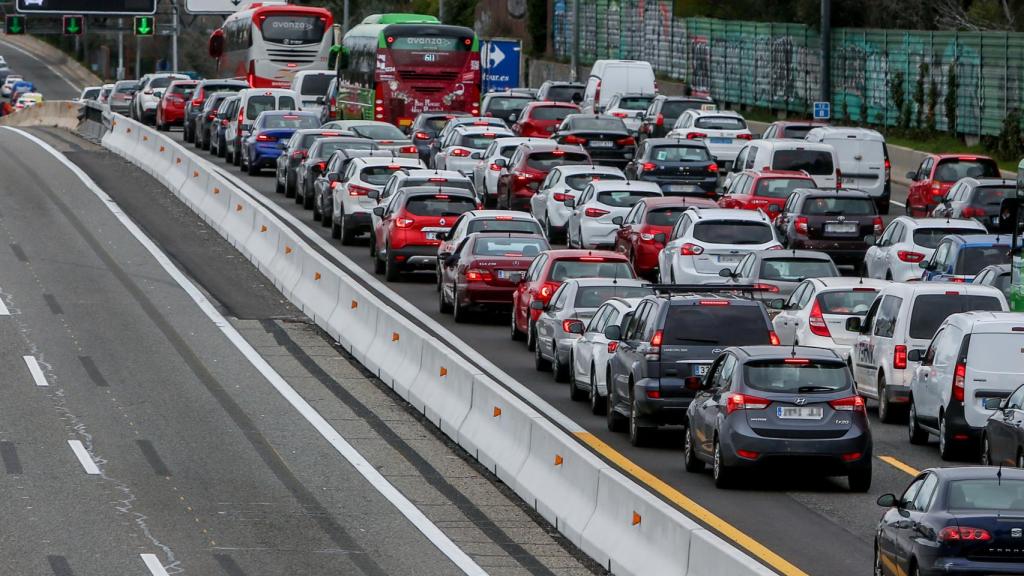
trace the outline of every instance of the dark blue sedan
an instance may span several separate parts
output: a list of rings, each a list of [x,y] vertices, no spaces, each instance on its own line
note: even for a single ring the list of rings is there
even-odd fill
[[[998,467],[932,468],[921,472],[902,495],[885,494],[878,499],[879,505],[889,508],[879,523],[875,539],[874,575],[882,576],[1024,575],[1024,470]]]
[[[318,128],[320,123],[318,115],[310,112],[274,110],[260,113],[254,122],[249,136],[243,140],[241,151],[240,164],[241,169],[251,175],[258,175],[263,167],[276,166],[276,160],[286,147],[288,141],[297,130]]]

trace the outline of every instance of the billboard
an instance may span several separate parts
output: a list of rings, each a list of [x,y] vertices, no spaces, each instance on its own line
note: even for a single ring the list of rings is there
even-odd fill
[[[512,39],[490,39],[482,42],[481,59],[483,67],[482,91],[506,90],[520,86],[522,56],[521,41]]]

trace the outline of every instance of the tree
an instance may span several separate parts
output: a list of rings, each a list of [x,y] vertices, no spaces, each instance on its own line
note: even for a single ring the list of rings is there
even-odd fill
[[[944,100],[945,110],[945,114],[947,122],[947,132],[953,134],[957,133],[958,82],[957,75],[957,63],[955,59],[949,63],[947,70],[947,81],[946,92]]]

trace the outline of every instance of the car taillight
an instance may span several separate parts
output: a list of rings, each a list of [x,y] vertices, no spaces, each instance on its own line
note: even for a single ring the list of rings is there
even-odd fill
[[[779,293],[779,288],[773,285],[760,283],[753,284],[754,289],[764,292],[775,293]]]
[[[531,176],[527,174],[525,174],[520,173],[515,175],[515,179],[518,181],[523,182],[531,180]]]
[[[849,397],[828,401],[833,410],[840,411],[865,412],[866,411],[864,399],[860,396],[851,396]]]
[[[429,134],[425,132],[421,131],[419,131],[414,134],[414,138],[418,140],[428,140],[431,138]]]
[[[416,222],[412,219],[406,218],[400,218],[395,221],[396,227],[405,229],[410,227]],[[351,190],[350,193],[351,195]]]
[[[558,283],[551,282],[547,282],[540,288],[539,295],[545,300],[551,296],[555,290],[559,287]]]
[[[205,99],[205,94],[203,90],[199,90],[197,94],[192,100],[192,104],[194,107],[201,106]]]
[[[632,136],[628,136],[628,137],[617,140],[616,143],[621,146],[631,146],[636,144],[635,140]]]
[[[502,168],[501,166],[495,163],[491,163],[489,167],[491,171],[499,172],[503,169]]]
[[[573,135],[569,135],[564,138],[564,142],[568,144],[575,144],[584,145],[587,143],[587,139],[579,136]]]
[[[409,154],[416,153],[417,151],[416,147],[413,145],[408,145],[399,148],[399,153],[405,154]]]
[[[953,399],[960,402],[964,402],[964,394],[966,370],[966,362],[961,360],[956,364],[952,384],[952,393]]]
[[[213,120],[215,118],[216,114],[217,113],[211,113],[207,115],[207,119],[209,120]]]
[[[962,217],[966,218],[981,217],[985,217],[985,211],[980,208],[969,206],[962,208],[961,213]]]
[[[891,180],[891,163],[889,159],[885,157],[884,164],[885,181],[888,182]]]
[[[796,218],[794,224],[795,229],[796,233],[804,235],[808,235],[808,218],[800,216]]]
[[[727,415],[739,410],[757,410],[766,409],[771,403],[769,400],[754,396],[737,393],[731,393],[727,398]]]
[[[230,122],[226,119],[222,119],[224,120],[221,120],[221,126],[222,126],[226,127],[229,123]]]
[[[451,152],[451,156],[458,157],[466,157],[470,156],[471,152],[469,150],[461,148],[456,148]]]
[[[572,195],[564,193],[556,192],[552,195],[554,201],[559,202],[563,202],[568,199],[573,197]]]
[[[583,322],[577,319],[568,319],[562,321],[562,331],[569,334],[574,326],[578,326],[582,328]]]
[[[589,207],[584,210],[584,215],[588,217],[597,218],[608,214],[609,211],[597,208]]]
[[[898,259],[904,262],[913,263],[918,263],[924,260],[925,255],[924,254],[911,251],[899,250],[897,254]]]
[[[680,246],[679,252],[681,256],[694,256],[702,254],[704,250],[702,246],[697,245],[690,243],[686,243]]]
[[[317,168],[322,172],[326,169],[327,165],[327,161],[323,161],[316,164]]]
[[[686,138],[691,140],[698,139],[702,139],[707,137],[706,133],[695,132],[691,132],[687,134]]]
[[[618,112],[612,112],[611,115],[618,118],[625,118],[629,115],[628,114],[624,112],[620,112],[616,111]]]
[[[371,189],[361,186],[354,184],[349,184],[347,187],[349,196],[367,196]],[[399,227],[407,227],[399,224]],[[398,221],[400,224],[401,220]]]
[[[897,345],[894,347],[893,362],[893,369],[906,369],[908,357],[906,345]]]
[[[610,354],[615,352],[618,346],[618,341],[610,341],[607,345],[607,352]]]
[[[262,142],[272,142],[277,141],[277,137],[271,136],[264,134],[259,134],[256,139],[257,141]]]
[[[712,162],[706,168],[709,173],[713,173],[716,174],[720,171],[719,170],[717,163],[713,162]]]
[[[303,150],[298,150],[294,152],[293,152],[291,156],[294,159],[302,159],[307,157],[307,151]]]
[[[489,271],[480,269],[471,269],[466,271],[465,276],[467,281],[489,281],[493,280],[493,276]]]
[[[770,345],[775,346],[781,346],[781,341],[778,336],[774,330],[769,332]]]
[[[656,163],[651,162],[645,162],[642,166],[642,170],[645,171],[651,171],[655,170],[657,167]]]
[[[938,532],[938,540],[942,542],[957,542],[961,541],[976,542],[983,542],[992,540],[991,534],[985,529],[963,526],[947,526]]]
[[[740,134],[736,135],[736,138],[742,140],[752,140],[752,134]]]
[[[873,221],[873,230],[876,237],[882,235],[883,225],[883,221],[881,217],[876,217]]]
[[[815,300],[809,317],[808,324],[812,334],[819,336],[832,338],[826,322],[822,314],[818,300]]]
[[[659,126],[663,126],[664,124],[664,115],[659,113],[656,117],[655,120],[655,125]]]

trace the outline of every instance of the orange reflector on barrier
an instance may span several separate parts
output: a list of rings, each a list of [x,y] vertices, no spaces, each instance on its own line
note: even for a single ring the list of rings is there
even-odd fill
[[[642,520],[641,515],[634,511],[633,514],[632,521],[632,525],[635,526],[640,524]]]
[[[194,178],[198,178],[199,177],[199,173],[196,169],[194,172],[193,170],[193,176]]]
[[[317,272],[314,275],[314,280],[319,281],[321,278],[321,273]]]
[[[143,134],[145,135],[143,135],[143,140],[146,141],[148,141],[148,135]]]
[[[265,233],[268,229],[266,225],[261,225],[260,233]]]
[[[444,377],[447,376],[448,372],[446,368],[444,367],[440,367],[439,374],[440,377]]]
[[[355,309],[358,307],[358,303],[357,301],[353,299],[351,302],[351,309]]]
[[[214,187],[213,190],[213,194],[215,194],[215,195],[220,193],[220,189],[218,187]]]
[[[392,335],[392,341],[395,342],[399,341],[400,340],[400,336],[398,332],[393,332]]]
[[[285,251],[284,249],[285,254],[289,254],[293,251],[291,247],[287,245],[286,244]]]
[[[176,164],[180,164],[181,162],[181,158],[179,157],[177,158],[176,159]]]
[[[159,149],[159,153],[160,151],[161,153],[165,151],[165,148],[162,144]]]
[[[554,458],[554,464],[555,466],[559,466],[563,464],[564,460],[562,456],[558,454],[556,454]]]
[[[243,210],[243,206],[239,203],[237,203],[235,208],[237,212],[239,212]]]
[[[493,417],[498,417],[500,416],[502,412],[501,408],[500,408],[496,406],[493,409]]]

